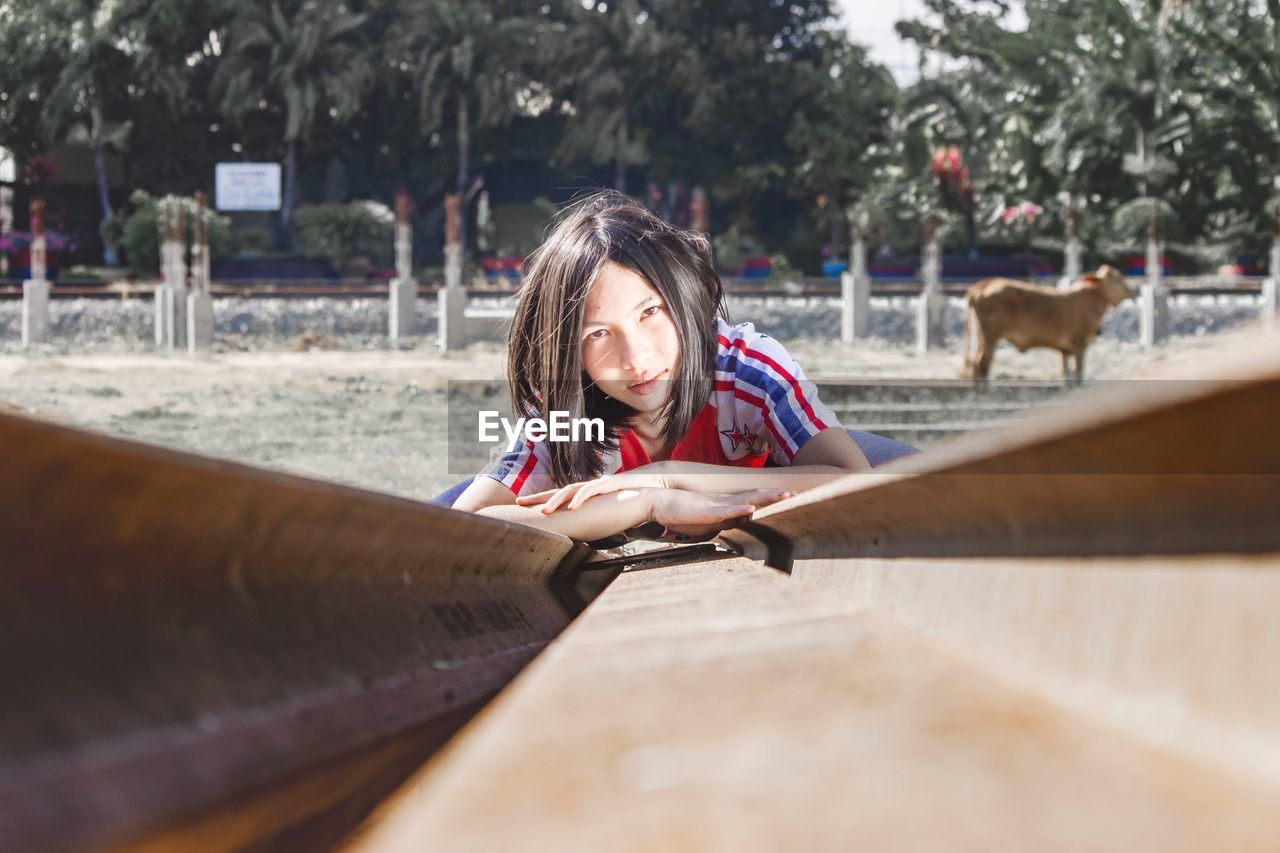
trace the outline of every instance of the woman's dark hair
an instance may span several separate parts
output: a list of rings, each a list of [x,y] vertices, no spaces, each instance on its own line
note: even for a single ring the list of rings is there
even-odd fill
[[[663,439],[668,446],[683,436],[708,399],[712,385],[716,345],[714,321],[724,314],[723,287],[713,265],[710,244],[705,236],[670,225],[627,196],[614,191],[598,191],[565,209],[547,239],[530,257],[511,328],[508,347],[508,377],[515,411],[548,419],[550,411],[567,412],[570,417],[602,418],[606,426],[604,442],[548,442],[552,480],[561,485],[596,477],[603,471],[604,453],[617,449],[618,433],[637,412],[620,402],[608,397],[592,383],[582,364],[580,337],[587,293],[607,262],[613,262],[645,278],[661,294],[678,335],[680,354],[663,414]]]

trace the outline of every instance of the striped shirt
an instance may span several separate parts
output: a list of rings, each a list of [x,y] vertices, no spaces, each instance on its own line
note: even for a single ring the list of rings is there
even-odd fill
[[[814,384],[806,379],[798,363],[779,342],[755,330],[751,322],[731,326],[717,318],[714,386],[708,401],[673,449],[669,459],[745,467],[763,467],[767,462],[787,466],[811,437],[826,429],[841,426],[834,413],[820,401]],[[512,452],[499,447],[479,475],[494,478],[519,495],[553,488],[544,442],[530,442],[521,436]],[[619,448],[605,459],[603,473],[618,473],[648,464],[651,460],[632,430],[619,430]]]

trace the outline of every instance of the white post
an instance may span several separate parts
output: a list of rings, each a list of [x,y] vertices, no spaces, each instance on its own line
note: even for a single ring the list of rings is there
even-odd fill
[[[438,344],[441,349],[446,351],[465,347],[467,338],[465,312],[467,295],[461,283],[461,245],[453,244],[445,247],[445,287],[438,292]]]
[[[48,339],[48,307],[50,288],[47,280],[46,243],[44,228],[44,201],[37,199],[31,202],[30,210],[32,239],[30,254],[31,278],[23,282],[22,334],[23,346],[28,347]]]
[[[1262,317],[1267,324],[1274,324],[1280,317],[1279,293],[1280,289],[1280,213],[1278,217],[1275,223],[1275,233],[1269,259],[1268,278],[1263,281],[1262,288]]]
[[[214,322],[211,293],[211,265],[206,218],[208,214],[207,198],[203,192],[196,192],[197,208],[193,231],[191,287],[186,306],[186,342],[189,353],[193,355],[209,349],[212,343]]]
[[[214,320],[211,295],[207,291],[193,290],[187,296],[186,317],[187,324],[186,337],[188,352],[193,355],[209,349],[212,343]]]
[[[401,191],[396,200],[397,219],[395,236],[396,278],[390,282],[389,305],[389,339],[395,341],[411,336],[416,332],[416,303],[418,292],[417,283],[412,274],[412,228],[410,220],[410,200],[407,193]]]
[[[22,337],[23,346],[27,347],[46,341],[48,337],[48,317],[49,283],[32,279],[23,282]]]
[[[172,289],[163,283],[154,290],[154,330],[155,344],[158,349],[164,349],[167,345],[172,336],[169,327],[169,323],[172,316]]]
[[[186,265],[183,257],[185,238],[181,209],[181,200],[175,197],[163,199],[158,203],[158,213],[164,229],[161,251],[161,264],[162,282],[155,293],[155,335],[157,348],[173,351],[185,345],[187,328],[186,315],[187,302]]]
[[[851,213],[852,226],[849,270],[841,275],[842,309],[841,321],[842,341],[850,345],[857,338],[867,337],[870,330],[870,278],[867,270],[865,233],[868,221],[866,208],[858,204]]]
[[[1067,236],[1064,253],[1064,266],[1063,275],[1058,282],[1058,288],[1068,287],[1079,279],[1082,273],[1082,246],[1078,236],[1078,211],[1067,195],[1065,215],[1064,213]]]
[[[1078,280],[1082,273],[1082,247],[1078,238],[1073,236],[1068,239],[1065,249],[1065,256],[1064,273],[1059,282],[1059,287],[1067,287]]]
[[[1168,293],[1162,282],[1161,255],[1159,243],[1155,240],[1148,240],[1146,255],[1146,280],[1141,289],[1140,300],[1140,341],[1143,347],[1150,348],[1167,339],[1169,332],[1169,316]]]
[[[944,347],[945,342],[946,297],[941,288],[941,267],[940,250],[936,235],[936,220],[930,218],[926,223],[920,270],[922,289],[917,305],[916,332],[916,350],[921,353]]]
[[[445,197],[445,287],[438,292],[438,347],[446,351],[465,347],[467,339],[465,311],[467,296],[462,284],[461,206],[462,198],[459,193],[451,193]]]

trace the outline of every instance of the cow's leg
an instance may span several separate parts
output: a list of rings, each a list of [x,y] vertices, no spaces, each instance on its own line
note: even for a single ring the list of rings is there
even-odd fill
[[[991,338],[978,323],[976,327],[977,335],[977,348],[973,376],[975,384],[984,383],[987,379],[998,340]]]
[[[1060,351],[1062,366],[1062,376],[1064,384],[1070,381],[1072,373],[1070,365],[1070,353],[1064,349]]]
[[[1077,385],[1082,384],[1083,380],[1083,361],[1086,348],[1082,347],[1075,352],[1075,381]]]
[[[970,379],[976,381],[976,368],[973,345],[982,339],[982,334],[975,309],[972,304],[966,304],[964,331],[962,341],[963,364],[962,373],[962,378]]]

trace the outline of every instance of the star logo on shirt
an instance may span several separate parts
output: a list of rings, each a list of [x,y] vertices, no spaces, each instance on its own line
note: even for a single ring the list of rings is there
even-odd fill
[[[739,430],[735,423],[733,429],[720,431],[720,434],[732,443],[731,452],[736,452],[740,444],[750,447],[755,439],[754,435],[744,430]]]

